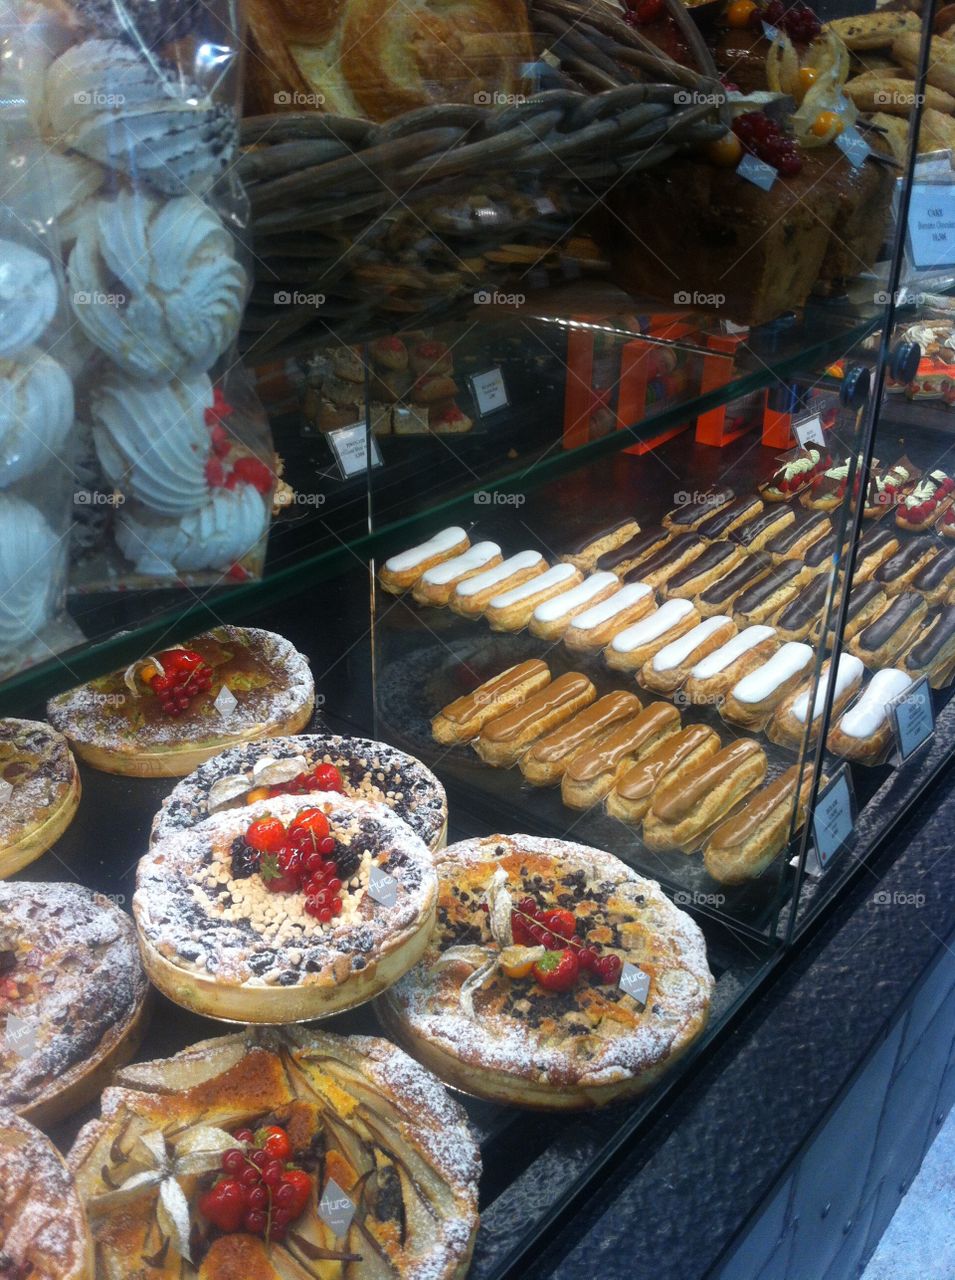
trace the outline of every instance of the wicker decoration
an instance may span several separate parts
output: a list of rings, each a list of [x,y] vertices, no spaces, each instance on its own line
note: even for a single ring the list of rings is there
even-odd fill
[[[254,362],[336,341],[353,342],[403,327],[432,323],[472,305],[476,295],[524,292],[547,281],[602,267],[590,241],[571,235],[582,215],[612,184],[720,135],[726,126],[715,103],[722,92],[711,57],[681,0],[666,0],[702,70],[693,71],[667,57],[599,0],[534,0],[530,16],[555,88],[506,106],[436,105],[408,112],[381,125],[317,112],[252,117],[243,121],[244,154],[238,166],[251,202],[257,277],[243,328],[243,349]]]

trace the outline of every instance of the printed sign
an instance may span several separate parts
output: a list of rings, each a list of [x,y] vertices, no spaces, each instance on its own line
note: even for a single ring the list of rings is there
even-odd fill
[[[650,984],[650,976],[645,971],[629,962],[624,962],[619,981],[619,987],[634,999],[641,1009],[645,1008],[648,996]]]
[[[382,466],[383,462],[374,436],[367,437],[366,424],[362,421],[351,426],[340,428],[327,433],[327,438],[344,480],[368,470],[368,460],[370,456],[372,466]]]
[[[855,807],[850,775],[847,767],[844,763],[819,794],[812,815],[812,831],[817,865],[813,867],[807,863],[807,869],[819,873],[825,871],[836,854],[842,849],[854,830]]]
[[[319,1215],[338,1237],[343,1237],[347,1232],[355,1212],[355,1205],[348,1195],[333,1178],[329,1178],[318,1206]]]
[[[915,182],[912,187],[908,219],[908,235],[912,265],[918,270],[934,270],[955,266],[955,204],[952,184]]]
[[[371,897],[385,907],[389,908],[393,906],[397,897],[397,883],[396,879],[379,867],[373,866],[370,875],[368,892]]]
[[[778,175],[776,169],[747,152],[742,158],[736,168],[735,172],[746,180],[766,191],[771,189]]]
[[[870,153],[870,149],[864,137],[854,125],[849,125],[835,139],[836,146],[844,153],[854,168],[859,168]]]
[[[224,684],[214,702],[214,705],[223,721],[228,721],[231,717],[237,705],[237,700],[228,687]]]
[[[935,717],[930,685],[927,676],[923,675],[909,688],[895,698],[888,706],[888,713],[898,752],[898,763],[904,763],[932,738],[935,731]]]
[[[825,447],[826,443],[820,415],[817,414],[793,425],[793,433],[799,444],[805,448],[812,444],[816,444]]]
[[[470,382],[477,409],[480,416],[485,416],[509,405],[509,401],[501,369],[496,367],[486,372],[472,376]]]

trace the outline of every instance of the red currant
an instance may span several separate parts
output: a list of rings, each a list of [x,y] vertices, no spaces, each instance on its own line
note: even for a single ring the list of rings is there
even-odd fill
[[[229,1173],[238,1174],[245,1166],[245,1155],[243,1151],[237,1148],[233,1148],[224,1153],[221,1163],[224,1170]]]
[[[239,1180],[243,1186],[251,1188],[257,1186],[260,1182],[260,1177],[259,1172],[256,1168],[247,1166],[239,1176]]]
[[[244,1214],[243,1223],[245,1230],[251,1234],[256,1235],[261,1234],[265,1229],[267,1222],[267,1215],[260,1209],[250,1209]]]
[[[247,1144],[251,1144],[254,1140],[254,1132],[248,1129],[240,1129],[234,1135],[235,1139],[238,1143]]]
[[[248,1207],[255,1210],[267,1208],[269,1193],[265,1186],[261,1184],[251,1189],[248,1198]]]
[[[335,852],[336,845],[335,840],[331,836],[327,835],[318,840],[317,845],[317,851],[327,857]]]

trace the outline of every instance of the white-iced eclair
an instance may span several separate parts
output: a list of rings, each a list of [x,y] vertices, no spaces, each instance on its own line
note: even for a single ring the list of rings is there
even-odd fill
[[[724,615],[715,615],[703,620],[679,637],[660,649],[644,663],[637,675],[638,682],[644,687],[655,692],[672,693],[684,683],[693,667],[704,658],[724,644],[735,634],[737,629],[731,618]]]
[[[582,572],[570,563],[559,563],[543,573],[492,597],[489,601],[484,615],[492,630],[513,632],[521,630],[527,625],[536,608],[544,602],[563,593],[581,581]]]
[[[603,652],[608,666],[614,669],[626,671],[636,671],[661,648],[696,625],[699,620],[699,612],[689,600],[673,599],[666,602],[658,609],[633,625],[617,633]]]
[[[590,652],[603,648],[618,632],[633,624],[656,608],[653,590],[645,583],[631,583],[622,586],[617,592],[597,604],[574,616],[563,637],[564,642],[571,650]]]
[[[841,653],[832,678],[832,659],[824,661],[814,693],[812,679],[808,680],[788,695],[779,703],[767,728],[767,736],[777,744],[794,748],[814,742],[821,726],[821,720],[829,685],[833,684],[832,720],[840,715],[850,700],[859,691],[865,671],[863,663],[853,654]]]
[[[759,785],[765,776],[769,764],[764,750],[752,739],[740,739],[701,761],[685,774],[655,793],[643,825],[643,840],[650,849],[658,851],[677,849],[689,854],[700,847],[710,829],[728,813],[730,809]]]
[[[412,593],[415,600],[424,605],[445,605],[458,584],[484,570],[501,563],[503,559],[500,546],[493,541],[483,541],[473,545],[465,552],[430,568],[415,582]]]
[[[387,559],[379,572],[379,581],[383,589],[393,594],[399,594],[411,587],[423,573],[432,567],[465,551],[469,545],[469,538],[463,527],[451,526],[434,535],[427,541]]]
[[[837,755],[869,765],[880,764],[893,737],[888,714],[888,704],[912,686],[912,676],[896,668],[884,668],[877,671],[858,699],[842,716],[829,733],[827,743],[830,750]]]
[[[610,571],[593,573],[582,581],[539,604],[532,613],[528,624],[531,634],[547,640],[557,639],[565,632],[577,614],[610,597],[621,589],[620,579]]]
[[[714,830],[703,850],[704,865],[712,878],[723,884],[740,884],[761,874],[779,855],[787,845],[791,828],[794,834],[803,826],[812,785],[812,768],[793,765],[770,784],[752,796],[739,812],[729,817]],[[793,805],[796,804],[796,816],[793,824]]]
[[[813,649],[808,645],[798,642],[786,642],[767,661],[746,675],[731,688],[720,706],[720,713],[727,722],[758,730],[764,727],[783,698],[805,680],[808,667],[813,657]]]
[[[455,700],[442,709],[432,720],[432,735],[437,742],[447,745],[468,741],[479,733],[485,724],[521,704],[531,695],[550,683],[551,674],[545,663],[539,659],[532,659],[513,666],[483,683],[470,693]]]
[[[507,558],[500,563],[458,583],[447,601],[452,611],[466,617],[478,617],[483,613],[492,597],[547,571],[548,563],[538,551],[525,550]]]
[[[724,695],[745,675],[765,663],[778,646],[774,627],[757,624],[740,631],[716,650],[695,664],[689,672],[682,694],[688,703],[696,705],[718,705]]]

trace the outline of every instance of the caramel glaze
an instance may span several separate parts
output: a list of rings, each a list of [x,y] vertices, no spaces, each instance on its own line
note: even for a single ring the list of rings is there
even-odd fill
[[[669,539],[669,531],[660,527],[656,527],[641,532],[629,539],[618,547],[601,555],[596,562],[596,570],[601,571],[614,571],[620,565],[630,561],[639,560],[649,555]]]
[[[861,632],[858,638],[858,647],[863,650],[874,651],[884,645],[909,618],[913,611],[924,605],[923,598],[912,592],[901,592],[883,613]]]
[[[753,518],[763,510],[762,500],[755,496],[744,496],[736,499],[709,517],[698,526],[697,531],[700,536],[709,540],[715,540],[724,536],[730,525],[744,517]]]
[[[739,548],[728,542],[715,542],[710,545],[685,568],[679,571],[668,583],[668,590],[673,593],[690,583],[702,573],[707,573],[728,559],[735,560],[739,554]]]
[[[651,704],[638,715],[604,734],[588,748],[576,756],[571,761],[566,772],[567,777],[579,782],[587,782],[616,767],[622,757],[669,728],[680,728],[680,712],[669,703],[657,702]]]
[[[692,725],[671,736],[624,773],[616,784],[615,789],[622,798],[635,802],[645,800],[658,785],[664,776],[709,742],[719,743],[718,737],[712,729],[703,725]]]
[[[767,577],[756,583],[741,594],[735,602],[735,609],[741,614],[764,603],[775,591],[784,586],[803,571],[803,564],[797,560],[780,561]]]
[[[938,616],[934,624],[921,641],[911,649],[906,658],[906,666],[914,670],[929,666],[941,655],[943,650],[955,639],[955,606],[948,606]]]
[[[574,718],[541,739],[531,750],[530,754],[533,759],[548,763],[560,760],[582,748],[588,741],[607,730],[621,720],[635,716],[642,710],[639,698],[634,694],[621,690],[608,694],[577,714]]]
[[[535,693],[522,704],[487,724],[482,733],[483,738],[490,741],[505,742],[519,737],[534,725],[537,720],[561,704],[585,694],[592,684],[586,675],[576,672],[569,672],[559,677]]]
[[[643,576],[664,568],[674,561],[678,560],[692,547],[701,546],[701,540],[695,532],[677,534],[669,543],[628,572],[624,579],[625,583],[635,582],[643,580]]]
[[[916,590],[925,591],[933,590],[945,584],[950,574],[955,572],[955,547],[950,547],[935,558],[923,568],[913,581],[913,586]]]
[[[716,581],[700,595],[700,601],[708,605],[719,605],[728,601],[736,592],[749,586],[757,576],[770,568],[770,561],[754,556],[738,565],[727,574]]]
[[[798,765],[794,765],[754,796],[741,811],[721,824],[710,839],[710,848],[732,849],[743,845],[756,834],[765,822],[771,818],[777,806],[790,804],[798,783],[800,770]],[[807,770],[807,775],[800,790],[805,793],[811,785],[811,770]]]
[[[777,620],[778,627],[785,630],[799,630],[816,619],[820,613],[824,605],[830,580],[823,574],[813,579],[812,584],[782,611]]]
[[[740,739],[698,764],[679,780],[677,784],[661,793],[653,803],[653,812],[663,822],[674,824],[686,818],[690,812],[702,804],[710,793],[731,774],[751,759],[762,754],[762,748],[753,739]]]
[[[671,524],[677,527],[692,526],[701,520],[702,513],[707,511],[720,509],[728,503],[734,497],[732,489],[728,489],[707,494],[702,502],[692,503],[676,508],[667,515]]]
[[[609,525],[597,532],[591,532],[570,546],[566,554],[579,555],[598,542],[617,533],[628,526],[636,523],[633,517],[628,516]]]
[[[909,571],[928,554],[933,554],[937,548],[929,539],[915,539],[907,544],[900,550],[883,562],[874,574],[874,581],[883,584],[891,583],[900,576]]]
[[[539,659],[531,659],[520,664],[481,685],[470,694],[460,697],[444,708],[441,714],[446,718],[460,724],[471,719],[479,708],[513,690],[528,680],[539,679],[541,675],[549,676],[549,671],[545,663]]]
[[[791,507],[777,505],[769,508],[763,514],[731,533],[730,537],[745,549],[754,541],[768,530],[778,525],[781,527],[795,519],[795,513]],[[788,515],[790,521],[785,520]]]
[[[831,527],[829,516],[822,512],[808,512],[806,518],[800,519],[777,535],[767,544],[766,551],[785,557],[793,547],[811,531],[815,531],[815,537],[811,539],[810,543],[823,536]]]

